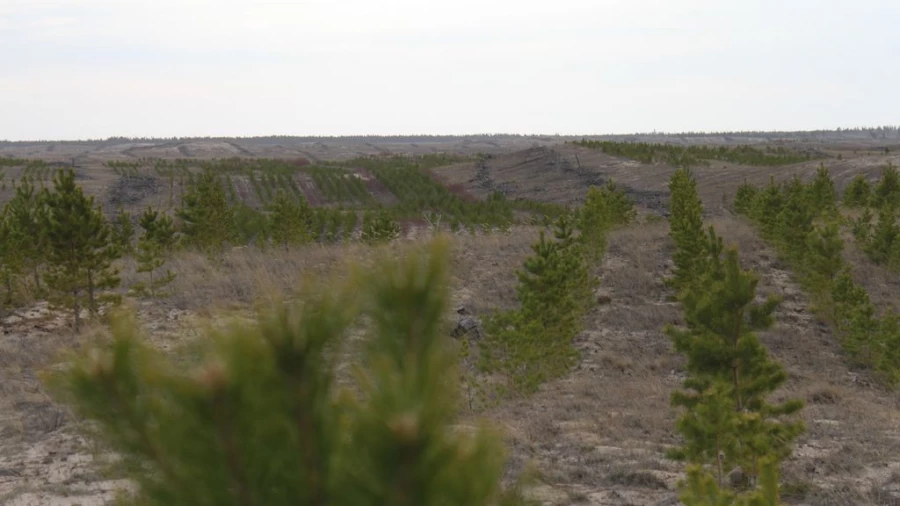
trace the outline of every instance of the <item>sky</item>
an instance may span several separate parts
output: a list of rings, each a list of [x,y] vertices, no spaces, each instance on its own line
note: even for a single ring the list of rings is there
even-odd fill
[[[579,135],[664,131],[794,130],[900,124],[899,2],[895,0],[433,0],[0,0],[0,139],[17,140],[210,136],[511,133]]]

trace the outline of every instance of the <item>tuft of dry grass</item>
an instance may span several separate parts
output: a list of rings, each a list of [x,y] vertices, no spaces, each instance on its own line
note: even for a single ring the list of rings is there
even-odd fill
[[[637,224],[611,233],[607,253],[600,267],[600,294],[609,300],[589,313],[585,330],[576,342],[582,357],[573,373],[545,385],[531,398],[513,400],[479,413],[505,430],[512,452],[510,478],[533,464],[540,470],[548,504],[570,504],[574,497],[587,504],[623,503],[650,504],[673,500],[683,466],[664,458],[665,449],[677,442],[674,426],[677,412],[670,407],[670,393],[681,385],[681,362],[662,330],[666,323],[680,322],[681,312],[662,280],[670,274],[672,247],[666,222]],[[761,274],[760,293],[776,293],[785,298],[776,316],[777,326],[760,337],[776,359],[786,367],[790,380],[777,396],[807,400],[802,415],[809,429],[784,467],[784,478],[790,485],[786,503],[821,504],[889,504],[900,462],[900,397],[867,385],[863,377],[848,367],[829,329],[815,320],[808,301],[785,268],[745,221],[724,216],[711,221],[726,241],[738,245],[744,265]],[[348,262],[368,262],[379,250],[355,244],[264,251],[248,247],[231,250],[218,261],[190,253],[178,254],[169,267],[177,272],[174,298],[140,303],[151,339],[165,331],[165,326],[153,320],[176,314],[243,310],[271,295],[289,296],[310,276],[348,273]],[[52,362],[57,349],[78,347],[84,338],[70,335],[49,312],[37,319],[16,323],[0,341],[0,404],[9,419],[0,424],[0,448],[8,457],[0,460],[0,468],[23,469],[22,475],[47,473],[51,466],[31,458],[24,447],[11,445],[11,440],[36,440],[49,446],[40,458],[49,460],[62,431],[47,432],[57,425],[53,406],[41,392],[34,372]],[[519,227],[507,234],[454,237],[453,304],[466,304],[480,313],[515,307],[516,272],[538,237],[538,227]],[[422,240],[413,238],[381,247],[380,251],[399,251]],[[124,275],[126,285],[135,279],[133,268]],[[61,450],[67,456],[83,450]]]

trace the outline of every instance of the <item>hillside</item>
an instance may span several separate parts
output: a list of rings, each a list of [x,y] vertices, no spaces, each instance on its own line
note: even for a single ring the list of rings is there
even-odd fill
[[[164,142],[0,143],[0,157],[30,159],[0,167],[7,183],[28,174],[49,184],[52,171],[73,162],[78,183],[111,214],[118,206],[137,214],[149,205],[171,212],[202,173],[214,173],[234,204],[265,213],[279,191],[335,216],[353,216],[353,224],[317,244],[286,249],[257,249],[253,244],[234,247],[216,261],[192,251],[179,252],[168,264],[176,275],[170,298],[132,301],[153,345],[171,352],[194,340],[198,323],[244,314],[273,291],[289,293],[311,273],[341,272],[344,261],[369,259],[373,249],[355,240],[362,226],[355,215],[386,208],[404,228],[399,243],[415,243],[430,235],[427,220],[438,215],[463,227],[453,233],[453,302],[449,322],[459,321],[458,307],[478,317],[516,306],[515,275],[539,234],[533,218],[583,203],[588,187],[614,181],[637,206],[638,220],[612,232],[599,271],[598,303],[591,308],[576,344],[580,357],[570,374],[545,384],[531,397],[508,399],[480,411],[467,411],[462,425],[473,425],[482,417],[502,428],[512,451],[509,476],[535,466],[540,480],[529,492],[544,505],[677,505],[677,481],[683,477],[684,465],[665,458],[665,450],[678,441],[670,396],[683,380],[683,362],[661,329],[682,315],[663,279],[671,275],[674,247],[668,235],[669,180],[676,168],[663,162],[647,163],[567,142],[575,139],[508,137],[327,140],[193,140]],[[807,427],[782,472],[784,502],[799,505],[891,505],[900,503],[900,394],[876,382],[868,371],[849,362],[832,326],[821,320],[790,267],[731,206],[737,188],[744,180],[760,185],[798,175],[809,181],[823,163],[841,192],[858,173],[875,182],[886,164],[900,165],[900,149],[882,149],[892,139],[851,133],[792,138],[812,160],[775,166],[754,166],[713,160],[693,168],[708,222],[740,250],[743,265],[761,275],[760,293],[783,296],[774,327],[761,336],[764,345],[787,370],[788,382],[778,396],[804,399],[802,417]],[[41,300],[31,300],[3,318],[0,403],[0,503],[16,506],[109,504],[115,491],[129,485],[109,467],[109,455],[77,433],[78,420],[46,394],[38,378],[39,371],[59,365],[58,352],[83,346],[90,337],[73,334],[64,315]],[[857,247],[845,229],[847,262],[880,311],[896,307],[900,274],[874,262]],[[120,260],[125,287],[139,279],[133,260]],[[0,204],[13,197],[11,184],[0,192]],[[720,137],[726,144],[755,135]],[[754,142],[764,145],[774,140],[757,134]]]

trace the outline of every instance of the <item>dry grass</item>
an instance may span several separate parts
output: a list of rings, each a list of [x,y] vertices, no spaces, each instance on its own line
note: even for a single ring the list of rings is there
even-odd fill
[[[680,319],[680,311],[661,279],[670,274],[672,249],[666,222],[635,225],[612,233],[601,269],[601,294],[609,300],[593,309],[577,342],[582,357],[574,372],[545,386],[533,398],[513,400],[480,413],[506,431],[512,451],[511,476],[532,463],[538,468],[543,484],[533,492],[548,504],[652,504],[673,500],[682,465],[664,459],[665,449],[678,441],[673,427],[677,413],[668,403],[672,391],[681,385],[681,362],[661,328]],[[802,415],[809,428],[785,469],[790,504],[890,504],[890,489],[897,486],[900,449],[899,396],[868,386],[861,375],[848,368],[829,330],[815,320],[808,303],[785,268],[745,222],[721,216],[713,221],[720,235],[739,246],[744,265],[761,273],[760,291],[784,296],[775,328],[760,337],[789,373],[789,382],[779,395],[808,401]],[[80,339],[37,320],[16,327],[0,341],[4,379],[3,403],[18,425],[9,423],[0,436],[0,469],[16,469],[18,487],[46,494],[60,486],[94,491],[95,499],[110,485],[99,477],[90,478],[86,446],[68,435],[69,427],[41,414],[50,423],[29,420],[26,414],[58,411],[41,392],[34,371],[51,361],[56,349],[76,346]],[[217,263],[199,255],[181,254],[170,265],[177,273],[175,298],[141,304],[142,317],[153,337],[169,332],[173,339],[186,339],[178,333],[180,320],[165,320],[170,313],[193,314],[247,309],[255,301],[273,293],[289,295],[309,276],[344,274],[350,262],[367,262],[376,253],[371,248],[355,244],[301,248],[289,251],[231,250]],[[515,306],[515,274],[537,237],[536,228],[524,227],[503,235],[454,238],[453,304],[466,304],[480,313]],[[61,481],[25,477],[45,476],[64,458],[80,464],[63,468]],[[384,247],[389,252],[400,251],[417,242],[417,238]],[[0,486],[0,498],[28,495]],[[127,272],[126,283],[134,280],[134,272]]]
[[[381,250],[398,253],[419,243],[422,238],[413,238],[374,248],[357,242],[331,245],[311,245],[287,249],[261,249],[253,247],[234,248],[217,259],[196,252],[180,252],[165,265],[177,276],[169,288],[173,295],[158,302],[163,305],[185,310],[245,308],[260,300],[275,296],[289,297],[310,278],[347,275],[350,264],[370,262]],[[453,235],[453,281],[455,299],[464,300],[481,309],[507,308],[515,306],[515,273],[531,250],[531,245],[537,240],[538,227],[515,227],[508,234],[486,235]],[[123,265],[122,276],[123,286],[129,287],[145,276],[136,272],[134,264],[129,262]]]
[[[611,301],[598,307],[588,316],[587,329],[577,342],[583,356],[576,370],[566,378],[544,386],[533,398],[520,400],[493,410],[487,415],[507,428],[514,451],[514,467],[521,468],[530,460],[542,471],[544,483],[560,492],[557,497],[579,497],[585,502],[597,504],[611,489],[625,495],[637,493],[634,504],[645,504],[671,496],[676,469],[663,459],[663,445],[674,442],[674,411],[669,408],[669,395],[679,382],[673,372],[679,365],[661,328],[678,317],[677,307],[667,300],[667,292],[661,281],[667,269],[670,246],[665,223],[618,230],[610,236],[609,250],[601,270],[601,290]]]
[[[680,362],[661,330],[666,323],[679,320],[680,312],[659,280],[670,271],[671,248],[665,223],[622,229],[611,236],[602,276],[602,290],[610,296],[610,303],[596,308],[579,343],[583,359],[575,372],[563,379],[547,385],[533,398],[502,406],[488,414],[508,428],[517,470],[530,461],[543,471],[544,485],[557,492],[548,503],[569,505],[574,497],[588,504],[619,504],[612,497],[630,504],[649,504],[671,500],[683,467],[664,458],[665,447],[677,442],[674,426],[676,413],[669,405],[669,394],[681,384]],[[809,429],[783,470],[790,493],[785,494],[788,504],[888,504],[898,496],[884,491],[896,486],[893,474],[900,465],[900,396],[872,387],[855,371],[848,367],[829,329],[814,319],[807,300],[788,272],[745,221],[720,216],[712,222],[727,242],[738,245],[744,265],[761,274],[760,292],[783,296],[775,327],[760,338],[787,371],[790,379],[775,398],[799,398],[808,402],[801,415]]]

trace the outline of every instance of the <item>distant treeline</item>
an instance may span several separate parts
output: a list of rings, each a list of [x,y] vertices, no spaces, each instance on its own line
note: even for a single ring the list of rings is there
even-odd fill
[[[356,141],[373,142],[444,142],[515,139],[537,139],[541,140],[582,138],[577,135],[555,135],[494,133],[478,133],[463,135],[357,135],[335,136],[302,136],[280,135],[237,137],[133,137],[118,136],[101,139],[69,140],[54,140],[50,139],[19,141],[0,140],[0,145],[24,146],[47,143],[68,144],[96,144],[101,145],[128,142],[175,142],[208,141],[239,142],[254,144],[279,143],[294,143],[335,141],[352,142]],[[900,138],[900,126],[883,126],[843,128],[802,131],[734,131],[636,132],[629,134],[602,134],[584,135],[590,139],[644,140],[649,137],[677,137],[681,138],[694,137],[698,138],[709,137],[760,137],[766,139],[786,139],[811,140],[828,138],[863,137],[875,139]]]
[[[656,137],[681,138],[707,138],[716,137],[726,139],[755,137],[767,140],[781,139],[812,140],[857,138],[883,139],[894,138],[900,138],[900,126],[884,126],[788,131],[775,130],[771,131],[711,131],[659,132],[637,132],[629,134],[595,135],[589,135],[584,137],[593,140],[601,139],[625,141],[638,141]]]
[[[802,153],[782,147],[770,147],[758,148],[747,145],[710,147],[697,145],[687,146],[638,142],[633,143],[627,142],[595,141],[584,139],[573,144],[593,149],[598,149],[610,155],[630,158],[648,164],[659,162],[666,163],[674,167],[686,167],[702,165],[708,165],[711,160],[757,166],[779,166],[811,160],[811,154]]]
[[[105,145],[135,142],[152,142],[156,143],[175,142],[210,141],[229,142],[239,142],[247,144],[335,142],[415,142],[432,143],[437,142],[480,141],[489,140],[493,141],[507,139],[538,139],[549,140],[560,136],[552,135],[490,134],[469,134],[467,135],[358,135],[336,136],[299,136],[281,135],[237,137],[111,137],[104,139],[68,140],[53,140],[49,139],[20,141],[0,140],[0,145],[15,146],[22,146],[49,143],[62,144],[86,144]]]

